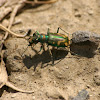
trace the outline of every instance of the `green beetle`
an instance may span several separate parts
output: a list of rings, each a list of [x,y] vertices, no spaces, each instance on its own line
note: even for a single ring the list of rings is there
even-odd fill
[[[57,33],[50,33],[49,30],[49,28],[47,34],[48,35],[40,34],[36,31],[33,35],[34,36],[30,36],[29,41],[29,46],[31,46],[33,44],[37,44],[39,42],[43,44],[43,43],[47,43],[47,45],[50,45],[56,47],[66,47],[70,46],[70,40],[68,36],[60,33],[58,33],[59,31],[59,29],[62,29],[60,27],[57,29]],[[68,34],[68,33],[67,32],[67,34]]]

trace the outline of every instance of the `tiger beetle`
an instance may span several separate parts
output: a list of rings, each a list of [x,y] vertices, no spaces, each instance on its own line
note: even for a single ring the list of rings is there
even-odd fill
[[[42,34],[38,34],[40,33],[37,31],[32,35],[34,36],[30,36],[29,40],[28,38],[29,44],[28,46],[36,45],[39,41],[41,43],[40,52],[42,48],[43,49],[44,48],[43,45],[45,42],[47,45],[48,49],[51,56],[52,62],[52,66],[54,64],[53,57],[51,50],[49,49],[49,45],[53,46],[54,47],[58,47],[56,48],[61,47],[68,47],[68,49],[71,43],[71,41],[68,36],[69,35],[67,32],[66,32],[62,29],[59,27],[58,26],[57,33],[50,33],[49,30],[49,28],[46,35]],[[59,33],[59,29],[60,29],[66,33],[67,34],[68,34],[68,35],[64,35],[64,34]]]

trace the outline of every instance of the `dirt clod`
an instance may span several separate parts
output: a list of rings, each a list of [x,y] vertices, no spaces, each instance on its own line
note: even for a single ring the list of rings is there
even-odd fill
[[[95,75],[93,79],[96,85],[100,86],[100,75]]]
[[[17,91],[21,92],[30,93],[35,92],[33,91],[28,91],[22,90],[19,88],[15,87],[12,83],[8,81],[8,77],[6,69],[5,64],[3,60],[3,54],[2,52],[1,59],[0,72],[0,89],[5,85]]]

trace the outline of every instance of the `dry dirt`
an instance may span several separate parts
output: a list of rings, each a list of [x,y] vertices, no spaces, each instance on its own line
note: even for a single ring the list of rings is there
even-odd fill
[[[29,47],[24,54],[25,56],[22,58],[21,56],[23,53],[28,44],[27,40],[23,38],[10,37],[5,43],[7,60],[6,58],[6,65],[9,76],[9,80],[16,86],[24,90],[34,90],[34,93],[31,94],[16,92],[10,88],[4,86],[1,90],[0,100],[68,100],[69,96],[71,96],[75,97],[80,90],[85,89],[89,92],[89,96],[90,96],[89,100],[100,100],[100,55],[98,54],[93,55],[95,56],[89,57],[83,57],[85,56],[80,57],[76,55],[72,55],[65,50],[56,50],[56,49],[52,51],[55,59],[54,64],[55,62],[54,66],[51,66],[52,61],[51,60],[50,55],[46,47],[46,52],[42,51],[38,54],[37,53],[40,49],[40,44],[36,45],[33,50]],[[24,8],[22,12],[21,12],[16,16],[15,20],[20,20],[23,22],[20,24],[16,25],[12,27],[13,32],[20,30],[25,30],[32,29],[34,33],[36,30],[40,33],[42,33],[46,34],[49,27],[51,32],[56,32],[58,27],[62,27],[65,31],[71,34],[76,31],[81,30],[86,30],[94,32],[100,34],[100,0],[57,0],[59,1],[53,4],[48,4],[35,7],[28,7]],[[88,56],[88,51],[87,54]]]

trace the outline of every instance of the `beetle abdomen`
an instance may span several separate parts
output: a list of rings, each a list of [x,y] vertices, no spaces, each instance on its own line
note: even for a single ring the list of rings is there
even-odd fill
[[[48,44],[53,46],[60,47],[67,47],[70,43],[69,42],[69,38],[65,35],[58,33],[49,33]]]

